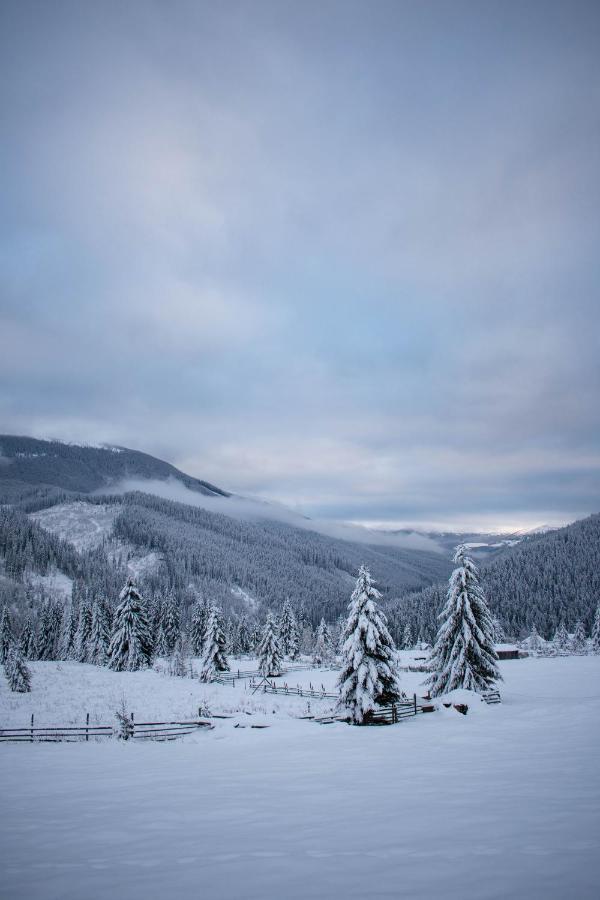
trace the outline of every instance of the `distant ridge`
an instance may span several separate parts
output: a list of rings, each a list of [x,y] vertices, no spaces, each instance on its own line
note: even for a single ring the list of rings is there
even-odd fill
[[[76,493],[90,493],[101,490],[110,490],[111,486],[124,479],[176,479],[188,489],[204,495],[228,497],[228,492],[208,482],[187,475],[170,464],[145,453],[122,447],[74,444],[33,438],[24,436],[0,435],[0,491],[15,499],[25,489],[31,486],[53,488]]]

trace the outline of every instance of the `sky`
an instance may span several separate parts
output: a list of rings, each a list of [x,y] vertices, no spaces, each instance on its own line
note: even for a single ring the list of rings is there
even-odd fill
[[[311,516],[381,525],[508,529],[569,521],[600,509],[600,7],[597,2],[362,2],[104,1],[100,3],[2,1],[0,15],[0,432],[118,444],[149,452],[226,489],[275,500]]]

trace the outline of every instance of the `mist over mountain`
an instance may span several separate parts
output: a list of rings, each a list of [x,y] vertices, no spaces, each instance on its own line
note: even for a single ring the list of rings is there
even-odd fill
[[[422,536],[381,536],[358,527],[326,523],[322,527],[348,536],[349,540],[319,532],[322,526],[277,505],[235,496],[205,481],[198,480],[149,455],[122,448],[76,446],[57,442],[1,436],[0,502],[5,503],[3,544],[0,548],[9,582],[4,588],[19,596],[19,585],[30,582],[32,574],[46,579],[54,569],[66,574],[78,590],[114,595],[116,583],[132,571],[148,596],[173,593],[185,609],[199,593],[212,598],[233,615],[247,612],[280,607],[287,597],[309,622],[316,624],[323,614],[331,621],[345,611],[354,576],[362,562],[370,566],[384,596],[393,597],[424,586],[446,576],[451,568],[447,557],[434,542]]]

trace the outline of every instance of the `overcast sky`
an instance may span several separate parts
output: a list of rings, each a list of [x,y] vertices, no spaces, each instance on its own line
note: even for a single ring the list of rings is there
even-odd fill
[[[600,509],[600,4],[596,2],[316,2],[131,2],[3,1],[0,5],[0,427],[3,431],[79,441],[110,442],[148,451],[222,487],[282,501],[312,515],[356,521],[490,527],[562,522]]]

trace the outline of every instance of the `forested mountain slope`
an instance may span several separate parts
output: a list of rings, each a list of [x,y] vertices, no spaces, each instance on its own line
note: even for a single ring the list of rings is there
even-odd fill
[[[344,612],[360,564],[368,564],[384,596],[391,598],[447,577],[451,566],[443,553],[365,544],[329,537],[303,527],[273,520],[245,521],[241,518],[139,492],[110,495],[110,486],[124,476],[164,481],[178,477],[185,485],[223,499],[223,512],[228,510],[229,494],[196,479],[192,479],[160,460],[128,450],[72,446],[30,439],[0,438],[3,460],[0,466],[0,503],[6,504],[0,523],[0,574],[5,569],[0,591],[10,595],[11,605],[22,605],[29,572],[45,574],[56,567],[73,581],[77,593],[103,597],[110,603],[116,599],[118,585],[135,559],[152,559],[152,565],[135,568],[143,592],[149,597],[173,594],[185,613],[199,592],[219,603],[226,613],[255,612],[260,619],[267,608],[279,608],[287,597],[305,620],[316,626],[322,616],[331,621]],[[107,494],[96,493],[105,484]]]
[[[530,633],[533,626],[546,638],[552,637],[561,621],[571,630],[580,619],[589,633],[595,609],[600,601],[600,515],[593,515],[563,528],[544,534],[528,537],[506,551],[502,557],[481,566],[481,580],[491,609],[509,636],[518,638]],[[410,626],[429,640],[435,635],[437,628],[436,617],[445,599],[446,583],[441,583],[394,601],[389,606],[390,617],[397,628],[404,622],[410,622]]]
[[[208,483],[187,475],[165,462],[142,452],[119,447],[100,447],[82,446],[19,436],[0,435],[0,494],[13,499],[27,496],[33,488],[48,488],[52,497],[52,489],[85,493],[108,489],[112,485],[126,478],[167,480],[171,477],[191,490],[209,496],[228,496],[227,492]]]

